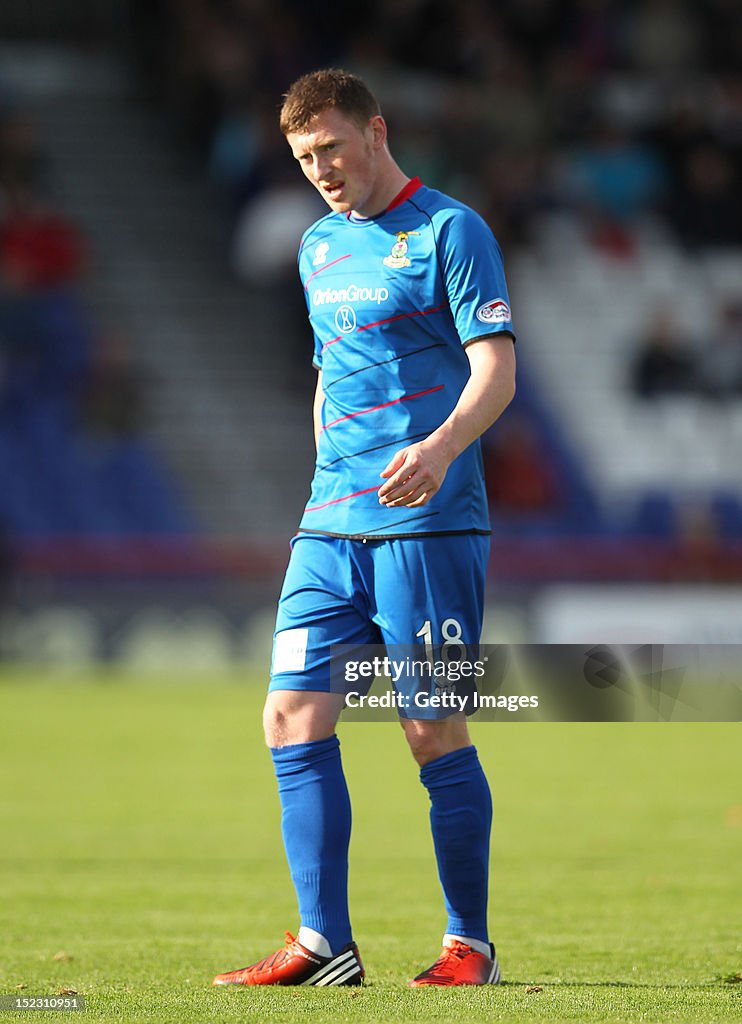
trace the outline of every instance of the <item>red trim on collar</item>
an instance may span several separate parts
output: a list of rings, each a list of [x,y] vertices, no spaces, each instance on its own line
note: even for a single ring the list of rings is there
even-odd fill
[[[422,186],[421,180],[418,176],[414,176],[403,188],[391,202],[384,212],[387,213],[401,205]]]

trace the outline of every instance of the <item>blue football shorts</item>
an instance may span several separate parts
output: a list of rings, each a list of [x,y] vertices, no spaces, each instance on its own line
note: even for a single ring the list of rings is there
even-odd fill
[[[302,532],[293,539],[291,555],[278,605],[269,690],[338,691],[331,681],[331,649],[339,645],[358,647],[374,645],[424,652],[460,642],[472,651],[479,643],[482,625],[485,584],[490,539],[488,535],[469,534],[361,541]]]

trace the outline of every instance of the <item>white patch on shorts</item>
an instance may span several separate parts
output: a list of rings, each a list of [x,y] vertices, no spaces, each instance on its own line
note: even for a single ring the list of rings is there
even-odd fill
[[[304,671],[306,663],[306,656],[308,641],[308,628],[296,628],[279,632],[274,638],[272,672],[275,674],[285,672],[295,672]]]

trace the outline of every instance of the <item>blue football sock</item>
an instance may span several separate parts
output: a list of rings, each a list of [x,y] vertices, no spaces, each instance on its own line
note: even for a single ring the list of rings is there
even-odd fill
[[[421,767],[420,778],[431,798],[430,820],[439,874],[448,915],[447,934],[467,936],[484,942],[488,942],[487,906],[489,851],[492,805],[489,787],[473,745],[438,758]]]
[[[341,761],[339,741],[336,735],[327,739],[271,749],[282,808],[282,833],[290,871],[297,894],[301,924],[325,936],[334,954],[352,940],[348,908],[348,851],[351,827],[351,806]]]

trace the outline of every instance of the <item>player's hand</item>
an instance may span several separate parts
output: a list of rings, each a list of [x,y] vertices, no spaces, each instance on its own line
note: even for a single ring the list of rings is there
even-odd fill
[[[440,488],[446,475],[450,460],[439,447],[427,439],[398,451],[380,475],[386,481],[378,491],[380,504],[389,507],[405,506],[414,508],[426,504]]]

